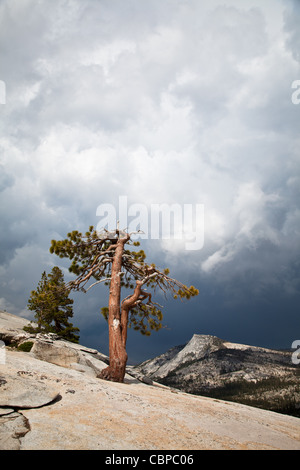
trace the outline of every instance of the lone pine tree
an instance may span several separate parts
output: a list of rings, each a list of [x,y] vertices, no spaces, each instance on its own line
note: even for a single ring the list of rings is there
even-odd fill
[[[58,241],[52,240],[50,250],[62,258],[66,257],[73,261],[68,269],[78,277],[68,284],[69,288],[86,292],[94,286],[103,282],[109,286],[109,298],[108,307],[101,308],[101,312],[108,322],[109,332],[109,366],[101,371],[98,377],[108,380],[119,382],[123,382],[127,360],[126,344],[127,336],[127,328],[131,326],[143,334],[148,335],[154,330],[158,331],[162,325],[162,307],[152,299],[152,293],[146,290],[147,288],[153,291],[159,289],[165,293],[171,291],[175,298],[184,298],[188,299],[198,294],[198,290],[194,286],[189,287],[170,277],[168,269],[160,270],[153,264],[145,263],[146,256],[143,250],[135,251],[127,249],[126,245],[139,246],[139,242],[132,242],[131,237],[133,235],[121,230],[97,232],[92,225],[84,235],[77,231],[69,232],[66,239]],[[121,287],[132,291],[121,301]]]
[[[37,325],[36,329],[34,326],[25,327],[26,331],[34,332],[55,333],[70,341],[78,343],[79,337],[76,333],[80,330],[72,326],[74,325],[68,321],[73,315],[73,309],[72,305],[74,301],[69,298],[70,290],[66,287],[63,274],[60,268],[55,266],[49,275],[44,271],[36,290],[32,291],[28,303],[28,309],[36,312],[35,317]]]

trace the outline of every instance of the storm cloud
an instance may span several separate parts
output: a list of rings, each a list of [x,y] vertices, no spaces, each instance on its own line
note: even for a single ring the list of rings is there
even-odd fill
[[[289,347],[299,333],[299,306],[300,156],[299,128],[300,106],[292,103],[292,83],[300,78],[299,23],[300,7],[297,1],[241,1],[152,0],[145,2],[134,0],[57,0],[3,0],[0,5],[1,79],[6,85],[6,104],[1,104],[0,155],[1,226],[0,239],[0,307],[17,314],[28,315],[26,306],[30,291],[35,288],[43,270],[59,264],[67,271],[67,264],[49,254],[50,239],[65,238],[68,231],[98,224],[97,207],[101,204],[113,204],[117,209],[120,195],[127,196],[129,204],[182,204],[204,204],[204,244],[201,250],[187,251],[178,240],[143,240],[149,260],[170,268],[173,276],[199,288],[200,294],[188,304],[166,303],[165,318],[169,328],[139,344],[138,338],[130,353],[134,359],[164,351],[167,347],[184,342],[194,333],[216,334],[230,340],[276,347]],[[86,342],[102,348],[105,342],[105,323],[98,312],[107,295],[101,289],[76,299],[76,317]],[[91,335],[92,324],[99,324],[98,340]]]

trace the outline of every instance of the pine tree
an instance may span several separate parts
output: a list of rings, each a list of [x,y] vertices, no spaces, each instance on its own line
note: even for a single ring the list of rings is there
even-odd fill
[[[69,320],[73,315],[73,309],[72,305],[74,301],[69,298],[70,290],[66,287],[61,269],[55,266],[49,275],[44,271],[36,290],[32,291],[28,303],[28,309],[36,312],[35,317],[37,328],[31,326],[25,327],[26,331],[48,333],[50,332],[55,333],[67,340],[78,343],[80,337],[74,333],[80,330],[72,325]]]
[[[148,335],[154,330],[159,330],[162,325],[162,315],[161,306],[153,300],[152,294],[157,290],[161,290],[166,294],[169,290],[175,298],[184,298],[188,299],[198,294],[198,290],[192,286],[188,287],[175,279],[170,278],[168,269],[161,270],[154,265],[145,262],[146,255],[143,250],[135,251],[127,249],[125,245],[132,245],[131,234],[119,229],[111,232],[105,231],[99,234],[92,225],[84,235],[77,231],[70,232],[67,239],[59,241],[52,240],[50,250],[61,258],[66,257],[72,260],[69,271],[77,275],[76,279],[68,284],[71,289],[85,291],[102,282],[109,286],[109,296],[108,307],[101,308],[102,313],[108,322],[109,334],[109,366],[101,371],[99,377],[108,380],[123,382],[127,360],[126,346],[127,334],[127,328],[132,325],[135,330],[139,330],[143,334]],[[121,299],[121,287],[132,292],[126,297]],[[139,242],[134,242],[133,246],[138,246]],[[93,283],[86,287],[93,278]],[[147,288],[153,291],[148,292]]]

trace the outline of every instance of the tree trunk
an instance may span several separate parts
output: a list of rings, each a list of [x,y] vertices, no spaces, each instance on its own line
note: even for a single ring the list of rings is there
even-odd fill
[[[109,366],[101,371],[98,377],[107,380],[118,382],[123,382],[125,374],[127,359],[126,347],[127,327],[127,321],[122,321],[120,309],[121,285],[121,279],[120,274],[122,266],[122,256],[125,244],[130,237],[126,238],[118,239],[111,270],[111,278],[109,298],[109,314],[108,318],[109,336]]]
[[[130,310],[134,305],[136,303],[140,296],[142,291],[141,288],[143,283],[142,282],[137,280],[136,282],[136,286],[133,294],[127,298],[122,302],[121,311],[121,323],[123,334],[123,341],[126,346],[127,334],[127,327],[129,314]]]

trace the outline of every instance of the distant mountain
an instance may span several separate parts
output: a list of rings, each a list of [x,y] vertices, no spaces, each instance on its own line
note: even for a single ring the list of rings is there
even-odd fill
[[[197,394],[229,401],[233,401],[300,417],[300,367],[292,364],[291,352],[275,350],[227,342],[214,336],[195,334],[189,342],[185,345],[175,347],[163,354],[134,367],[134,373],[145,381],[152,380],[181,390],[188,393]]]

